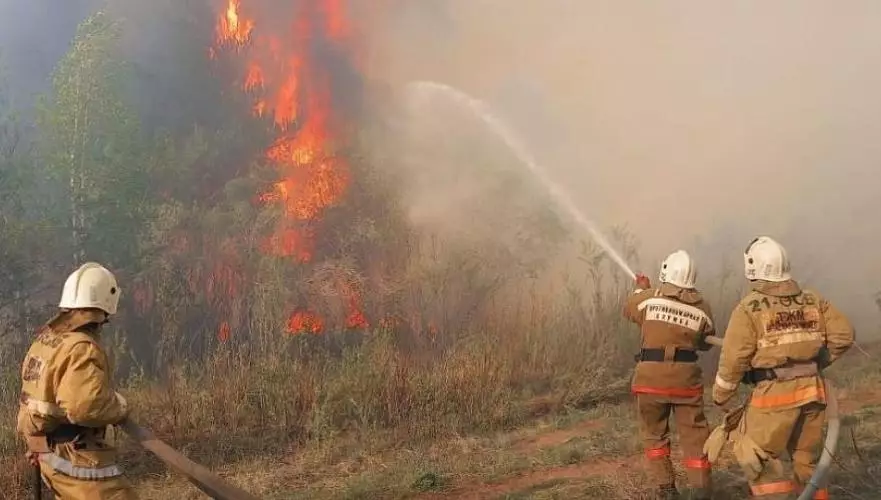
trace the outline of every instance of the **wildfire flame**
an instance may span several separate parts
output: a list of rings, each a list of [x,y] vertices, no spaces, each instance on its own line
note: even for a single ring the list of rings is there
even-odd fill
[[[351,30],[343,0],[308,0],[288,2],[287,9],[293,17],[286,23],[279,23],[277,6],[267,0],[224,0],[225,4],[217,23],[216,45],[209,53],[214,59],[225,45],[244,57],[241,90],[253,99],[252,110],[255,116],[272,120],[276,133],[276,139],[265,152],[265,161],[276,169],[279,179],[258,197],[261,204],[280,207],[284,216],[275,231],[261,244],[261,250],[267,254],[309,262],[315,257],[315,224],[327,209],[339,203],[351,183],[348,162],[335,154],[336,137],[332,127],[337,113],[333,106],[330,84],[334,78],[327,66],[316,59],[318,44],[336,46],[342,54],[351,52],[347,44]],[[313,312],[297,311],[291,317],[286,329],[291,333],[320,332],[324,327],[324,321]],[[353,291],[346,294],[349,312],[345,322],[350,329],[367,327],[359,294]],[[259,13],[272,14],[272,18],[260,19]]]
[[[217,337],[220,342],[226,342],[229,340],[231,332],[230,326],[227,321],[223,321],[219,328],[218,332]]]
[[[300,311],[293,314],[288,322],[287,329],[288,333],[296,334],[309,332],[310,333],[321,333],[324,327],[322,319],[318,316],[310,312],[304,312]]]
[[[218,42],[234,42],[241,45],[247,42],[254,25],[253,20],[247,19],[242,20],[240,16],[240,0],[229,0],[228,5],[223,17],[220,20],[220,24],[218,30]]]
[[[249,66],[243,86],[245,90],[252,90],[262,88],[265,82],[262,67],[253,61]]]

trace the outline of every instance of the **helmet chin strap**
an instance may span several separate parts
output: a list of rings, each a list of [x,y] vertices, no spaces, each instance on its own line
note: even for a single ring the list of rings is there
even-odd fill
[[[103,319],[102,320],[93,322],[96,326],[99,329],[110,322],[110,315],[105,312],[107,311],[100,311],[103,315]]]
[[[91,335],[98,335],[102,329],[103,323],[92,322],[94,323],[89,323],[78,328],[78,330]]]

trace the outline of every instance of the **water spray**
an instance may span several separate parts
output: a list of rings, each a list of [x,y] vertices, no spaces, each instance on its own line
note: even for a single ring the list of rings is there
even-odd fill
[[[469,110],[480,119],[513,151],[520,161],[528,167],[532,174],[542,182],[558,205],[566,210],[571,218],[575,220],[580,227],[586,230],[616,264],[633,279],[637,278],[635,273],[589,219],[587,219],[560,187],[549,178],[544,170],[532,157],[517,139],[515,135],[504,123],[491,113],[486,103],[470,96],[459,90],[441,83],[430,81],[417,81],[408,85],[414,92],[440,94],[450,99]]]
[[[595,240],[621,269],[634,279],[636,275],[590,220],[586,218],[559,186],[551,180],[517,139],[514,133],[492,114],[485,103],[447,85],[430,81],[421,81],[408,84],[416,92],[442,94],[470,110],[495,132],[538,179],[542,181],[558,205],[566,209],[571,217],[584,229],[588,231]],[[798,500],[810,499],[820,487],[832,463],[837,447],[840,424],[836,395],[830,382],[826,379],[828,429],[823,451],[815,471]],[[723,341],[720,337],[708,336],[706,342],[721,348]]]
[[[491,113],[485,103],[469,96],[463,92],[444,84],[428,81],[410,83],[416,91],[439,93],[468,108],[495,132],[530,170],[538,178],[543,182],[557,203],[568,211],[570,216],[584,229],[588,231],[595,240],[622,270],[635,279],[635,274],[589,219],[587,219],[568,197],[547,175],[505,125]],[[836,453],[840,424],[836,395],[830,382],[826,379],[827,407],[827,434],[822,454],[814,473],[798,499],[805,500],[812,497],[819,488],[828,472]],[[705,341],[720,348],[723,343],[721,338],[710,336]]]

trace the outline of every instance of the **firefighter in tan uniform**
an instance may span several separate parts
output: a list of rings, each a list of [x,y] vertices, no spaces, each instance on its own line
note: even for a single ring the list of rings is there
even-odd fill
[[[680,250],[668,256],[662,264],[659,276],[660,285],[653,289],[647,277],[637,277],[637,290],[628,298],[624,316],[641,326],[642,348],[636,358],[637,364],[632,384],[632,392],[636,394],[641,433],[650,474],[660,499],[678,498],[671,458],[669,422],[671,415],[675,417],[683,454],[682,463],[687,472],[689,487],[687,498],[704,500],[711,498],[711,475],[710,464],[703,452],[703,445],[709,435],[709,426],[703,410],[703,394],[702,371],[698,364],[698,351],[710,350],[710,346],[704,342],[705,336],[715,334],[711,310],[695,287],[696,267],[688,253]]]
[[[821,372],[850,348],[854,340],[854,330],[847,318],[827,300],[814,291],[803,289],[791,277],[787,253],[781,245],[769,237],[758,237],[745,250],[745,273],[753,288],[733,311],[725,336],[713,392],[715,405],[726,406],[742,381],[754,386],[740,427],[752,451],[738,458],[747,476],[753,496],[769,500],[795,498],[812,475],[821,451],[821,438],[825,409],[825,388]],[[782,459],[787,455],[792,459],[793,476],[784,475]],[[824,488],[815,493],[814,499],[828,499],[828,490]]]
[[[120,292],[113,274],[98,264],[88,262],[75,271],[65,282],[57,315],[44,326],[25,357],[22,369],[22,388],[17,428],[26,441],[30,460],[39,466],[43,481],[59,500],[125,500],[137,498],[117,462],[117,451],[104,440],[105,427],[122,422],[129,412],[125,400],[112,389],[107,357],[98,343],[98,334],[111,315],[116,313]]]

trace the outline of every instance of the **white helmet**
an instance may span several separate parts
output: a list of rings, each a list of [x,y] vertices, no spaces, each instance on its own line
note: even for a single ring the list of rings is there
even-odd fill
[[[697,275],[697,269],[690,255],[685,250],[678,250],[667,257],[661,265],[659,276],[659,281],[663,283],[668,283],[682,288],[689,289],[694,288]]]
[[[746,278],[750,280],[761,280],[773,282],[783,282],[791,279],[790,264],[786,251],[778,242],[769,237],[762,236],[753,240],[748,246],[744,253],[745,271]]]
[[[72,309],[97,308],[111,315],[116,314],[120,293],[115,277],[111,272],[99,264],[93,262],[89,262],[84,264],[68,277],[64,284],[59,308]]]

